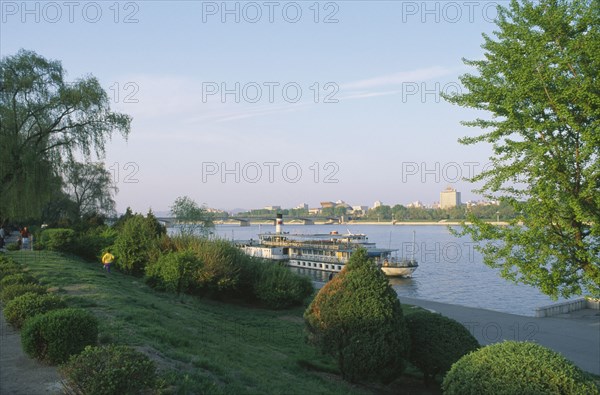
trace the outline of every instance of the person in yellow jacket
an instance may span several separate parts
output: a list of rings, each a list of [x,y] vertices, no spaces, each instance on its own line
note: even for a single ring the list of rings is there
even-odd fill
[[[115,258],[114,255],[111,254],[110,251],[107,251],[102,257],[102,262],[104,266],[104,270],[105,268],[109,274],[110,272],[110,266],[113,262]]]

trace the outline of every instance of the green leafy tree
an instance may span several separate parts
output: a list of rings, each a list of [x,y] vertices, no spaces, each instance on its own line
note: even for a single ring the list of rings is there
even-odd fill
[[[344,378],[351,381],[368,380],[378,380],[388,382],[398,377],[402,372],[405,366],[404,360],[408,354],[410,339],[397,294],[390,286],[383,272],[369,259],[365,248],[355,251],[344,269],[322,288],[304,314],[310,342],[322,351],[337,358],[339,368]]]
[[[180,232],[182,236],[208,236],[211,230],[214,226],[211,213],[209,213],[205,207],[201,207],[189,197],[185,196],[183,197],[178,197],[171,207],[171,212],[176,218]]]
[[[116,131],[126,137],[129,133],[131,117],[111,111],[108,96],[95,77],[89,76],[66,82],[66,73],[59,61],[49,60],[31,51],[21,50],[15,55],[3,57],[0,61],[0,145],[0,197],[0,222],[7,217],[38,217],[45,204],[60,187],[59,176],[63,163],[78,153],[88,156],[94,153],[98,156],[104,155],[105,143]]]
[[[480,191],[490,198],[498,197],[513,206],[516,216],[507,227],[491,226],[471,216],[472,225],[466,225],[459,234],[469,234],[479,243],[486,264],[499,269],[504,278],[532,285],[553,297],[578,295],[584,293],[600,297],[600,73],[600,2],[596,0],[549,0],[513,2],[507,7],[499,7],[495,38],[483,35],[485,55],[482,60],[465,60],[466,64],[475,68],[478,74],[467,74],[460,77],[466,91],[446,98],[454,104],[487,112],[490,116],[469,121],[464,125],[485,129],[482,135],[460,139],[462,144],[489,143],[493,146],[492,167],[471,180],[484,182]]]
[[[157,234],[156,227],[152,220],[140,214],[135,214],[126,220],[121,228],[113,246],[113,252],[116,258],[115,265],[124,272],[129,274],[140,275],[144,273],[146,265],[158,257],[159,253],[159,235]]]

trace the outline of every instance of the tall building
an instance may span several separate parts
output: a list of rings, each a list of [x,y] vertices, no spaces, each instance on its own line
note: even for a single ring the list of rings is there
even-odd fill
[[[457,190],[449,186],[444,190],[440,194],[440,208],[443,209],[449,208],[456,207],[461,205],[461,196],[460,192],[456,191]]]

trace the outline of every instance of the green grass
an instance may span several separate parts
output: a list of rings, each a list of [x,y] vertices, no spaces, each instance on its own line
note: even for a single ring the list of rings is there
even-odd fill
[[[100,319],[100,342],[133,345],[152,356],[162,369],[166,389],[181,393],[223,393],[228,394],[257,393],[342,394],[371,392],[364,387],[354,386],[341,380],[334,359],[322,355],[305,343],[302,315],[304,308],[276,311],[240,306],[187,296],[179,296],[156,292],[144,284],[142,279],[114,272],[110,275],[104,273],[100,263],[90,263],[78,258],[45,251],[22,251],[9,254],[14,260],[25,265],[28,271],[54,292],[66,295],[70,305],[86,308]]]

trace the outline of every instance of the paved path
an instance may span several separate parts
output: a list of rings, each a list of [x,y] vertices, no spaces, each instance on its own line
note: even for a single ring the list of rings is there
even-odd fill
[[[553,317],[536,318],[476,308],[467,307],[405,297],[399,297],[402,303],[414,305],[437,312],[460,322],[476,337],[480,344],[485,345],[505,340],[532,341],[559,352],[584,370],[600,376],[600,310],[587,309]],[[315,288],[320,288],[325,284],[321,282],[314,282]]]
[[[28,357],[22,350],[19,332],[8,325],[0,307],[0,395],[37,395],[60,394],[62,393],[60,381],[60,377],[55,367],[48,366]]]

